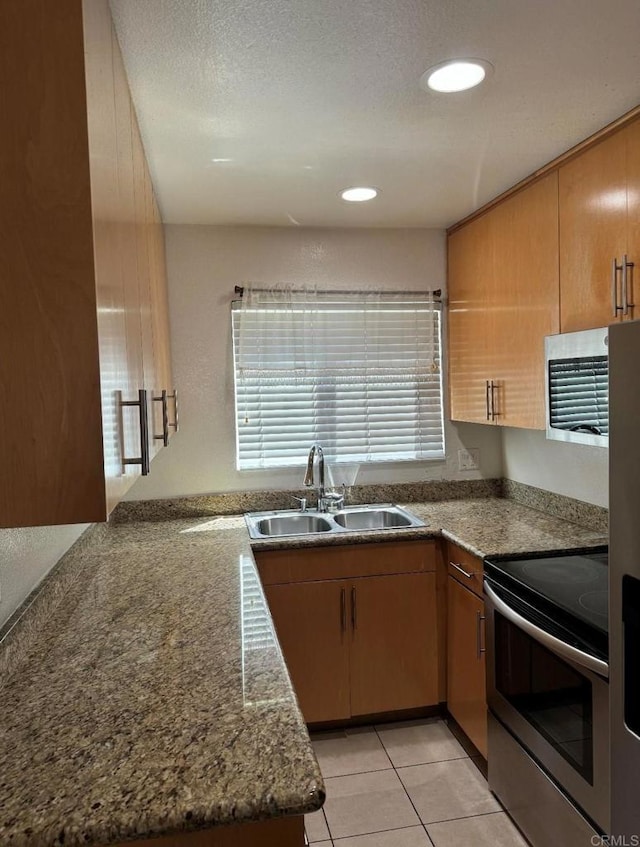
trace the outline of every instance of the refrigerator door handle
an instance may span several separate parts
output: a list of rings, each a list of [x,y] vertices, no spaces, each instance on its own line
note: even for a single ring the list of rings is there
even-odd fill
[[[564,657],[589,670],[607,679],[609,674],[609,667],[607,663],[564,642],[529,621],[513,609],[494,592],[485,580],[484,589],[487,596],[499,613],[508,620],[558,656]]]

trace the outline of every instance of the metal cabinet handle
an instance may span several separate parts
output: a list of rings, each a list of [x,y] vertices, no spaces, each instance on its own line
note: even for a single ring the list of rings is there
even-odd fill
[[[468,572],[458,564],[449,560],[449,565],[455,569],[468,579],[473,579],[475,574]]]
[[[490,405],[490,398],[489,400],[490,392],[490,384],[489,380],[486,380],[486,419],[487,421],[491,420]]]
[[[141,475],[148,475],[150,464],[149,437],[148,412],[147,401],[147,391],[139,388],[137,401],[129,401],[119,400],[119,407],[128,407],[135,406],[139,407],[139,422],[140,432],[141,454],[139,457],[122,459],[122,465],[141,465]]]
[[[352,586],[351,591],[351,619],[352,629],[355,631],[357,627],[357,621],[356,598],[356,588]]]
[[[622,266],[622,277],[621,290],[622,310],[624,315],[628,315],[630,308],[634,308],[634,303],[629,302],[628,287],[628,270],[634,268],[634,263],[628,261],[626,253],[623,257]]]
[[[343,587],[340,594],[340,610],[341,632],[343,634],[346,630],[347,623],[346,620],[346,589]]]
[[[169,429],[168,412],[167,391],[163,389],[160,396],[153,396],[152,399],[155,402],[162,402],[162,435],[153,435],[154,440],[162,440],[165,447],[168,446],[169,440],[169,436],[168,427]]]
[[[174,389],[172,393],[167,395],[168,399],[172,399],[174,402],[174,418],[173,422],[169,421],[167,425],[176,432],[180,431],[179,430],[178,405],[178,394],[177,389]]]
[[[617,281],[618,271],[623,271],[623,265],[619,265],[615,256],[612,261],[611,295],[612,297],[612,313],[613,317],[618,317],[618,312],[623,310],[623,306],[618,304],[618,288]]]
[[[482,639],[481,634],[482,624],[486,619],[484,615],[478,610],[476,613],[476,628],[477,650],[477,659],[480,660],[482,656],[482,654],[486,652],[486,647],[482,647]]]
[[[498,384],[491,380],[490,385],[491,407],[491,420],[494,421],[499,416],[499,412],[496,411],[495,393],[498,389]]]

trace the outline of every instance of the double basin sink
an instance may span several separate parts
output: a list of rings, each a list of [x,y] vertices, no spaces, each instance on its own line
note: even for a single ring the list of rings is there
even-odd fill
[[[339,511],[323,513],[293,510],[247,513],[245,518],[251,538],[261,538],[328,533],[336,534],[352,531],[383,530],[425,526],[425,522],[401,507],[391,504],[362,505],[343,508]]]

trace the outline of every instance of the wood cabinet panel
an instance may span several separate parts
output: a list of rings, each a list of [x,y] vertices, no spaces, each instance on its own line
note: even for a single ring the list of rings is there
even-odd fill
[[[7,282],[0,290],[0,387],[6,400],[0,411],[0,456],[5,484],[0,489],[0,526],[11,527],[103,521],[140,473],[139,467],[123,465],[123,458],[141,455],[138,409],[120,407],[120,399],[135,400],[144,382],[144,358],[141,331],[132,110],[127,80],[110,14],[108,0],[65,0],[59,3],[27,0],[0,6],[0,71],[3,81],[3,113],[7,129],[0,138],[0,172],[4,201],[0,215],[0,273]],[[161,224],[156,213],[153,250],[160,256]]]
[[[351,714],[355,716],[421,707],[438,704],[438,642],[436,626],[436,573],[424,573],[374,577],[351,581],[350,596],[351,636]]]
[[[278,637],[303,715],[308,723],[345,719],[350,716],[349,667],[347,596],[348,586],[342,581],[328,581],[266,586],[265,592]]]
[[[489,423],[486,384],[494,369],[492,340],[494,336],[494,295],[492,219],[489,215],[483,215],[451,235],[448,241],[448,357],[450,416],[455,420]]]
[[[455,544],[448,542],[446,546],[448,574],[459,582],[465,587],[481,598],[483,595],[483,561],[479,558]]]
[[[206,830],[125,842],[112,847],[304,847],[304,818],[300,815],[264,821],[221,826]]]
[[[437,612],[438,553],[434,542],[425,541],[254,552],[281,647],[307,723],[320,723],[364,715],[436,705],[444,695],[443,616]],[[339,574],[340,579],[309,580],[310,574]],[[407,573],[395,573],[398,567],[408,567]],[[385,566],[390,573],[379,575]]]
[[[561,328],[565,332],[605,326],[615,320],[612,308],[611,278],[613,258],[621,259],[626,250],[627,183],[627,130],[623,129],[590,148],[559,169]]]
[[[544,429],[546,424],[545,403],[545,374],[544,337],[559,332],[559,306],[558,173],[552,173],[492,209],[494,250],[494,334],[492,339],[493,369],[489,376],[498,384],[494,398],[498,424],[506,426]]]
[[[437,558],[436,541],[412,541],[350,545],[346,544],[323,547],[254,551],[263,585],[343,578],[420,571],[435,571]]]
[[[527,187],[451,234],[449,238],[449,375],[451,415],[453,419],[520,427],[544,429],[545,423],[544,382],[544,337],[559,330],[558,268],[558,211],[557,174],[553,173]]]
[[[465,588],[454,577],[449,577],[448,586],[447,630],[447,705],[449,711],[485,758],[487,754],[487,720],[484,639],[484,602],[473,593]]]
[[[0,77],[2,81],[3,128],[0,138],[0,183],[3,189],[0,210],[0,389],[4,401],[0,405],[0,462],[3,480],[0,490],[0,527],[77,522],[79,513],[85,521],[104,519],[106,504],[102,465],[102,437],[91,201],[86,113],[82,20],[75,3],[56,3],[55,15],[43,0],[27,0],[23,3],[0,3]]]

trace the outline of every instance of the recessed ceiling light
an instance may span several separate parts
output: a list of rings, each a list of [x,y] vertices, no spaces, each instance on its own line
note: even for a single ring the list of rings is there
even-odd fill
[[[352,188],[346,189],[340,192],[340,196],[345,200],[351,202],[361,202],[374,199],[379,193],[377,189],[370,187],[354,187]]]
[[[212,158],[211,161],[213,163],[229,163],[233,161],[233,159],[231,158],[222,157],[218,157],[216,158]]]
[[[493,69],[492,65],[485,60],[477,59],[461,59],[459,60],[448,60],[430,68],[420,77],[420,86],[425,89],[429,88],[438,92],[449,93],[467,90],[480,84]]]

